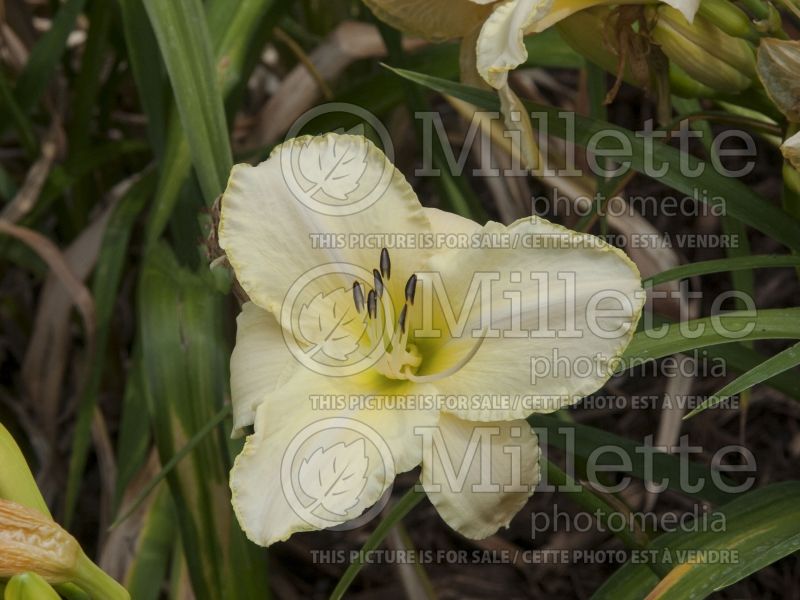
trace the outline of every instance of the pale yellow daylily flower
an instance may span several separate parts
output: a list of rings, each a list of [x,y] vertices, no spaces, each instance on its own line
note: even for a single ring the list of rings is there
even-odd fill
[[[300,439],[320,422],[344,417],[378,436],[392,460],[384,471],[365,467],[379,454],[341,428],[325,429],[291,476],[312,501],[329,472],[335,486],[341,478],[358,480],[358,500],[346,490],[310,504],[312,511],[322,505],[329,525],[350,520],[380,499],[396,475],[422,464],[421,483],[442,518],[460,533],[472,538],[484,538],[507,524],[528,500],[539,478],[537,437],[524,419],[533,412],[551,412],[601,388],[633,333],[643,302],[638,271],[625,254],[590,235],[577,233],[540,219],[523,219],[509,226],[491,222],[483,226],[451,213],[422,207],[409,183],[371,142],[360,136],[332,134],[294,139],[276,148],[264,164],[235,166],[222,199],[219,242],[248,298],[237,321],[237,341],[230,363],[235,436],[253,426],[231,474],[232,502],[241,526],[252,541],[265,546],[322,525],[299,509],[285,478]],[[448,466],[467,455],[472,435],[483,425],[491,430],[490,480],[498,489],[478,489],[482,475],[477,458],[465,466],[460,487],[441,483]],[[555,353],[564,361],[589,365],[578,377],[561,369],[537,375],[532,386],[532,359]],[[591,326],[595,300],[606,291],[620,299],[621,309],[603,318],[602,332]],[[529,332],[543,326],[560,331],[569,323],[573,337],[530,337]],[[399,399],[466,398],[453,405],[398,403]],[[346,406],[319,404],[320,396],[371,400]],[[489,278],[478,303],[467,305],[472,283]],[[432,292],[438,284],[452,306],[452,316]],[[440,445],[424,444],[420,431],[437,431]],[[321,365],[306,359],[317,354],[329,361]],[[352,356],[367,366],[350,370]],[[450,317],[463,318],[459,334]],[[292,294],[303,289],[302,301]]]

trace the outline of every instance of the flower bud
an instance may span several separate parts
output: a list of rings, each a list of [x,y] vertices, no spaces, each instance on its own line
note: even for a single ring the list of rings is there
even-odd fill
[[[26,572],[35,573],[49,583],[58,584],[70,582],[75,584],[93,598],[101,598],[105,600],[129,600],[128,592],[87,558],[75,539],[49,517],[36,510],[8,500],[0,499],[0,578],[8,578]]]
[[[7,578],[28,571],[36,573],[48,581],[56,583],[67,581],[76,565],[81,552],[80,546],[74,538],[48,517],[36,510],[11,501],[0,499],[0,578]]]
[[[800,171],[800,131],[784,141],[780,148],[784,157],[796,170]]]
[[[722,93],[738,93],[749,87],[755,77],[755,57],[752,47],[745,40],[728,35],[698,15],[690,25],[679,11],[663,5],[658,10],[659,17],[652,32],[653,39],[659,44],[666,55],[687,74],[698,82]]]
[[[800,122],[800,81],[797,76],[800,71],[800,42],[769,38],[762,40],[758,50],[757,59],[757,65],[758,75],[768,95],[775,105],[786,117],[791,122]]]
[[[670,90],[676,95],[685,98],[714,98],[718,93],[713,89],[701,83],[694,79],[676,64],[671,61],[669,68]]]
[[[4,600],[60,600],[59,596],[53,588],[40,576],[34,573],[27,572],[14,576],[7,584],[4,596]]]
[[[0,423],[0,463],[2,467],[0,471],[0,499],[10,500],[31,508],[35,509],[44,515],[49,516],[49,510],[38,488],[22,453],[12,436],[4,426]]]
[[[701,0],[697,13],[729,36],[745,39],[756,43],[760,37],[750,17],[730,0]]]

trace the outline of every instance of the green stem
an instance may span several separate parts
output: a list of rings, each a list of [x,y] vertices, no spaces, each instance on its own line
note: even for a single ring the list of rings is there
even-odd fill
[[[381,544],[393,526],[408,514],[422,499],[425,495],[423,491],[418,491],[415,486],[408,491],[389,512],[368,538],[361,550],[361,557],[374,550]],[[361,558],[352,562],[345,572],[330,596],[331,600],[340,600],[366,562]]]
[[[565,486],[572,489],[577,487],[581,490],[570,495],[575,502],[595,516],[601,521],[606,521],[609,515],[617,511],[597,495],[575,480],[556,465],[550,461],[545,459],[548,483],[557,487]],[[624,529],[613,532],[629,549],[642,549],[648,541],[644,532]]]
[[[103,571],[88,558],[85,554],[81,554],[71,575],[75,584],[85,591],[94,600],[130,600],[130,596],[125,588]]]

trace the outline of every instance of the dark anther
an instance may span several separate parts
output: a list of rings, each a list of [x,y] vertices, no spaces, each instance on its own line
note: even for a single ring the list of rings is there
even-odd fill
[[[398,323],[400,327],[402,333],[405,333],[405,325],[408,305],[404,304],[399,317]]]
[[[418,279],[416,274],[412,274],[409,278],[406,284],[405,289],[405,298],[407,302],[413,305],[414,301],[417,283],[417,279]]]
[[[354,282],[353,287],[353,296],[356,309],[359,313],[363,310],[365,302],[363,291],[361,286],[359,282]]]
[[[391,263],[388,251],[386,248],[382,248],[380,256],[380,271],[383,277],[389,280],[391,275]]]
[[[370,290],[368,294],[367,301],[367,308],[369,317],[376,318],[377,314],[377,296],[375,290]]]

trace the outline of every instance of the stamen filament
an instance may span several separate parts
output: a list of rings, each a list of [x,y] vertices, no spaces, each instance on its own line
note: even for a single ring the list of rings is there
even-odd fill
[[[404,334],[406,333],[405,322],[406,321],[408,305],[404,304],[399,317],[398,324],[402,333]]]
[[[381,274],[377,269],[373,269],[374,284],[374,288],[378,297],[381,298],[383,294],[384,289],[384,285],[383,280]]]

